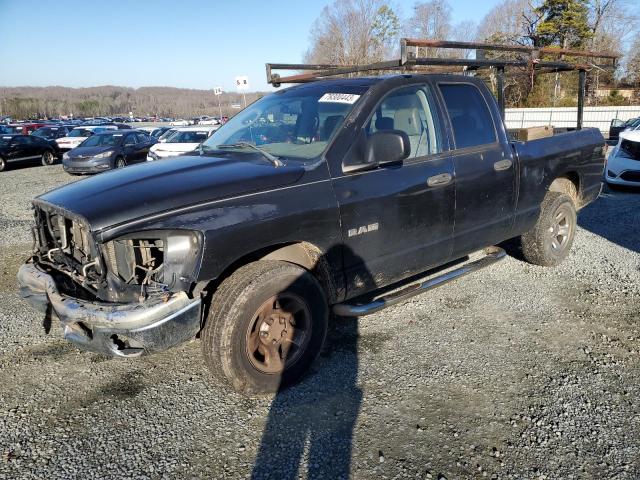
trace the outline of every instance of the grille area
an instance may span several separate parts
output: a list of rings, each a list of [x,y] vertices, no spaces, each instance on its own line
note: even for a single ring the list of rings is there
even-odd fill
[[[620,178],[625,181],[638,182],[640,182],[640,171],[626,171],[620,175]]]
[[[99,262],[95,262],[96,252],[91,235],[87,226],[69,217],[57,212],[36,208],[36,237],[37,247],[41,260],[75,277],[84,278],[88,276],[90,270],[93,278],[100,275]]]

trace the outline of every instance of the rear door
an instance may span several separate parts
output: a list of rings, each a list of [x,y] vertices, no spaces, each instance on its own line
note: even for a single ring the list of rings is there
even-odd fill
[[[137,141],[136,146],[135,161],[136,163],[146,161],[146,156],[148,152],[150,147],[150,143],[146,134],[142,132],[138,132],[134,135],[136,135]]]
[[[450,121],[452,136],[452,156],[456,178],[456,201],[453,257],[459,257],[478,249],[506,240],[509,236],[512,229],[516,200],[516,180],[514,159],[508,145],[500,140],[504,135],[499,133],[502,125],[498,125],[493,121],[497,116],[497,109],[491,110],[490,103],[493,99],[487,98],[488,92],[472,83],[446,83],[442,82],[437,84]]]
[[[387,130],[401,130],[409,136],[411,147],[410,157],[400,164],[385,165],[371,171],[344,173],[332,179],[341,215],[347,295],[351,297],[370,289],[387,285],[446,261],[450,256],[455,195],[453,164],[443,140],[437,107],[430,87],[425,84],[415,84],[393,90],[378,103],[360,135],[367,137],[376,131]],[[357,154],[358,149],[353,147],[347,156]]]
[[[34,143],[30,137],[25,135],[19,135],[14,137],[12,145],[10,160],[19,160],[33,158],[38,155]]]
[[[136,163],[140,161],[140,152],[141,146],[135,133],[132,132],[127,134],[125,140],[124,138],[123,147],[124,153],[127,164],[131,164]]]

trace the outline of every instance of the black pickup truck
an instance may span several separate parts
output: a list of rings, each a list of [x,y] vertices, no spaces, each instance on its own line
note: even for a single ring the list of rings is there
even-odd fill
[[[98,175],[52,191],[35,199],[34,253],[18,272],[21,295],[52,318],[61,320],[65,337],[81,348],[113,356],[132,357],[160,351],[197,337],[201,340],[205,362],[215,376],[243,392],[273,391],[300,378],[323,346],[330,310],[340,316],[357,316],[374,312],[499,260],[506,254],[497,244],[519,236],[524,257],[535,265],[554,266],[568,256],[577,228],[576,211],[599,197],[604,164],[604,139],[598,130],[586,129],[527,142],[509,142],[495,99],[480,80],[462,75],[393,75],[375,78],[332,79],[307,83],[268,95],[235,116],[191,154]]]

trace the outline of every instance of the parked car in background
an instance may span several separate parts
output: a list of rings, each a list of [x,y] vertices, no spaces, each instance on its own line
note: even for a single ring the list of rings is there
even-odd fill
[[[36,130],[31,133],[32,136],[41,138],[49,143],[53,149],[56,157],[61,158],[62,154],[56,139],[62,138],[68,135],[74,127],[66,125],[50,125],[48,126],[42,127]]]
[[[32,132],[32,135],[48,140],[54,140],[65,137],[73,130],[74,126],[64,125],[49,125],[40,128]]]
[[[4,135],[0,136],[0,171],[5,170],[8,164],[14,162],[33,159],[40,158],[43,165],[47,166],[55,163],[56,155],[52,146],[45,140],[36,136],[16,134],[12,135]]]
[[[217,118],[213,117],[201,117],[199,121],[198,120],[198,125],[220,125],[220,121]]]
[[[94,134],[109,130],[116,130],[117,126],[79,126],[81,127],[76,127],[65,137],[57,139],[56,141],[61,152],[64,153],[78,146],[86,139]]]
[[[13,134],[15,133],[15,129],[7,125],[0,125],[0,135],[8,135]]]
[[[616,118],[612,120],[610,125],[609,132],[609,141],[618,141],[620,133],[628,129],[633,129],[638,126],[640,126],[640,117],[637,117],[624,121]]]
[[[170,122],[171,127],[172,126],[186,126],[190,125],[190,122],[186,120],[182,119],[177,119]]]
[[[632,186],[640,186],[640,130],[633,130],[631,131],[624,131],[619,134],[619,139],[617,144],[610,154],[607,161],[605,179],[607,183],[611,185]]]
[[[63,159],[63,169],[71,174],[90,173],[98,173],[109,169],[120,168],[136,163],[145,162],[149,150],[158,140],[141,130],[121,131],[113,130],[95,134],[88,138],[76,148],[64,154]]]
[[[193,151],[215,131],[220,127],[217,126],[196,126],[180,128],[165,140],[167,141],[154,145],[150,150],[146,160],[150,161],[157,160],[163,158],[170,157]]]
[[[12,126],[16,134],[28,135],[34,131],[48,124],[45,123],[24,122],[19,124],[13,124]]]

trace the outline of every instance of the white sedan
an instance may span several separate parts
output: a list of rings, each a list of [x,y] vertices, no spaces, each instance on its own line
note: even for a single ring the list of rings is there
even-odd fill
[[[103,131],[117,129],[117,127],[109,125],[107,126],[86,126],[76,127],[71,130],[67,136],[59,138],[55,140],[58,145],[60,151],[64,153],[79,146],[82,142],[95,133],[99,133]]]
[[[182,119],[178,119],[171,122],[170,121],[170,126],[187,126],[190,124],[189,121]]]
[[[178,129],[162,143],[158,143],[152,146],[147,156],[147,161],[152,161],[164,158],[176,156],[193,151],[205,140],[211,136],[213,132],[217,130],[220,126],[204,126],[202,127],[186,127]]]
[[[621,132],[618,143],[611,152],[607,161],[605,177],[607,183],[615,185],[640,186],[640,130],[633,130]]]

